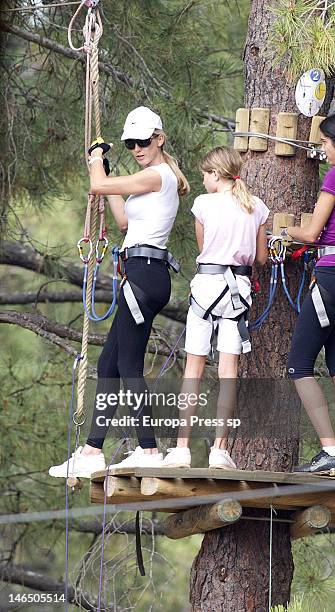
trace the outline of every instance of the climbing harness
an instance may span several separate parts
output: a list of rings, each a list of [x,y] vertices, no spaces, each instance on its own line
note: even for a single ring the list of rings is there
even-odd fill
[[[144,291],[132,281],[130,282],[126,273],[124,271],[120,286],[123,290],[124,296],[131,313],[137,325],[144,323],[144,318],[140,308],[139,303],[147,307],[151,310],[155,310],[155,305],[151,297],[150,301]],[[180,265],[175,259],[171,253],[165,249],[161,249],[151,246],[138,244],[131,247],[127,247],[122,251],[120,253],[120,257],[123,262],[127,261],[130,257],[142,257],[147,258],[149,264],[151,259],[155,259],[163,261],[177,273],[180,269]]]
[[[251,266],[233,266],[214,264],[199,264],[197,270],[197,274],[222,274],[226,284],[225,288],[215,300],[207,309],[202,307],[196,300],[192,294],[190,294],[189,303],[194,313],[201,318],[210,321],[214,327],[217,320],[222,317],[213,314],[213,311],[226,294],[229,292],[233,308],[236,313],[236,317],[227,317],[233,320],[237,321],[237,326],[242,342],[242,349],[244,354],[251,351],[250,337],[247,325],[248,323],[248,316],[249,304],[240,294],[236,280],[236,275],[251,276]]]

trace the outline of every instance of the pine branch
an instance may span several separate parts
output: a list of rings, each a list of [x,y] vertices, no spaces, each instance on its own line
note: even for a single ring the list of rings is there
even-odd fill
[[[136,533],[135,522],[134,520],[126,521],[118,521],[114,519],[112,523],[107,525],[106,528],[105,533],[110,533],[129,534],[131,535]],[[73,530],[83,533],[90,533],[96,535],[100,535],[102,531],[102,522],[98,520],[92,520],[90,521],[75,521],[71,526]],[[146,519],[142,519],[142,528],[141,533],[145,535],[164,535],[164,531],[161,525]]]
[[[58,43],[38,34],[25,30],[7,22],[1,22],[0,29],[4,31],[15,35],[25,40],[32,42],[70,59],[76,60],[83,64],[87,61],[85,54],[79,51],[75,51]],[[99,61],[99,68],[100,72],[112,77],[117,82],[129,89],[134,88],[136,84],[134,79],[129,75],[124,73],[117,69],[109,63]],[[182,105],[192,110],[198,116],[209,120],[214,123],[217,123],[231,129],[235,128],[235,123],[234,119],[211,113],[205,110],[194,107],[184,100]],[[147,90],[154,94],[159,95],[167,100],[174,101],[172,95],[163,88],[157,89],[149,85]]]
[[[81,342],[82,338],[81,332],[68,326],[56,322],[38,313],[10,311],[0,311],[0,322],[17,325],[33,332],[62,349],[71,356],[75,357],[79,353],[65,340],[70,340],[76,342]],[[155,343],[149,340],[148,349],[149,353],[165,356],[170,356],[170,348],[156,340]],[[94,334],[90,333],[88,341],[90,345],[103,346],[105,339],[105,335],[101,334]],[[96,378],[96,368],[89,367],[90,378]],[[183,358],[181,350],[176,350],[176,358]]]
[[[65,582],[58,581],[51,577],[37,572],[32,569],[9,564],[7,565],[0,565],[0,579],[4,582],[18,585],[42,592],[61,595],[65,594]],[[95,612],[97,609],[97,602],[93,601],[87,593],[76,593],[72,586],[68,585],[68,597],[67,601],[83,609]],[[101,608],[105,609],[104,604]],[[118,608],[113,607],[113,610]]]

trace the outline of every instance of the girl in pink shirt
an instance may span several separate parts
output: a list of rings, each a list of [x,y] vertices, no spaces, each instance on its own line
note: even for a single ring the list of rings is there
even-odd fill
[[[261,200],[250,193],[240,175],[243,160],[237,151],[223,147],[217,147],[205,155],[200,165],[203,176],[203,183],[207,193],[196,198],[192,210],[195,217],[195,230],[200,253],[197,258],[198,270],[190,285],[192,295],[187,319],[185,349],[187,353],[187,359],[182,392],[198,394],[200,381],[204,370],[206,358],[211,349],[213,325],[218,327],[217,349],[220,353],[218,371],[220,386],[217,417],[220,424],[216,430],[216,438],[209,457],[209,467],[228,469],[237,468],[226,449],[228,432],[227,421],[234,412],[235,390],[239,355],[251,349],[245,319],[245,315],[251,304],[251,267],[255,260],[264,265],[267,259],[267,244],[265,224],[270,211]],[[189,467],[191,463],[189,444],[192,418],[195,411],[194,402],[179,417],[186,420],[179,429],[177,447],[169,450],[163,462],[165,467]]]

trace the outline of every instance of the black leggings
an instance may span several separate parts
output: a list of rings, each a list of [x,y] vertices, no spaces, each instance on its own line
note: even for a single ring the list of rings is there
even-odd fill
[[[146,393],[147,388],[143,375],[145,353],[154,318],[170,300],[171,286],[170,276],[166,263],[160,260],[137,257],[133,257],[125,262],[125,270],[129,279],[142,289],[150,301],[150,308],[138,302],[145,321],[141,324],[137,325],[130,311],[121,288],[119,297],[118,308],[98,362],[98,380],[91,429],[86,443],[96,448],[102,448],[109,426],[101,424],[97,425],[97,418],[103,416],[107,419],[112,419],[118,405],[109,405],[101,412],[101,405],[97,400],[99,394],[118,394],[120,387],[120,379],[123,379],[124,391],[130,390],[134,394]],[[139,419],[139,424],[135,426],[141,448],[156,448],[156,443],[153,429],[148,426],[143,426],[143,417],[151,417],[151,407],[142,402],[140,406],[133,405],[127,401],[130,415]]]
[[[318,319],[311,296],[311,292],[308,293],[303,303],[294,331],[291,348],[288,361],[288,374],[291,379],[298,379],[306,377],[312,377],[314,374],[314,365],[320,351],[324,346],[326,363],[330,376],[335,376],[335,267],[331,266],[324,267],[320,266],[316,271],[317,282],[328,291],[332,298],[333,303],[325,303],[326,311],[330,322],[330,326],[322,328]]]

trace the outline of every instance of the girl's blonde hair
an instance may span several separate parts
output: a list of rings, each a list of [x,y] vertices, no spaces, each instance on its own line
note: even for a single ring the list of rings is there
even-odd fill
[[[181,196],[188,195],[190,192],[190,187],[188,182],[186,178],[179,168],[177,160],[165,151],[163,148],[166,142],[166,134],[161,130],[156,129],[153,134],[162,135],[165,137],[164,145],[161,146],[161,149],[164,161],[168,164],[176,176],[178,181],[178,194]]]
[[[242,159],[239,153],[233,149],[220,146],[211,150],[205,155],[200,164],[200,169],[204,172],[212,172],[215,170],[222,179],[229,179],[234,181],[232,189],[233,194],[237,199],[243,210],[250,214],[254,211],[255,202],[252,195],[249,191],[245,183],[240,177],[240,173],[242,166]]]

